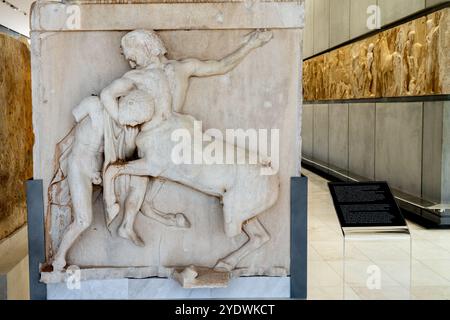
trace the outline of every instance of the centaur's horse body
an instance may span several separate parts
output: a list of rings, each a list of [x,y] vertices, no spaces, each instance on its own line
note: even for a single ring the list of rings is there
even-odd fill
[[[140,159],[123,164],[111,165],[107,170],[104,177],[105,197],[106,203],[109,210],[118,210],[113,188],[115,178],[121,175],[129,175],[158,177],[177,182],[209,195],[218,197],[223,205],[224,222],[225,232],[228,237],[233,237],[242,233],[242,228],[248,234],[249,240],[247,244],[220,262],[215,268],[231,271],[243,257],[269,240],[269,234],[255,217],[274,205],[278,197],[279,183],[278,175],[261,175],[261,169],[267,169],[268,165],[260,163],[254,165],[250,164],[176,164],[172,158],[172,151],[176,144],[171,138],[173,131],[182,129],[194,136],[194,118],[190,116],[172,113],[170,117],[154,127],[140,132],[136,139],[136,143]],[[191,147],[194,153],[203,151],[194,148],[204,148],[194,143]],[[236,152],[238,147],[234,147]]]

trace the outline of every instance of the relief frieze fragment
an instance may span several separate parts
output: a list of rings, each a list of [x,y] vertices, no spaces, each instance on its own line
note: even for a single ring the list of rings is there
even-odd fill
[[[381,32],[375,35],[312,58],[304,62],[304,97],[306,101],[397,97],[450,94],[449,70],[450,60],[448,53],[449,41],[450,8],[447,8],[387,30]]]

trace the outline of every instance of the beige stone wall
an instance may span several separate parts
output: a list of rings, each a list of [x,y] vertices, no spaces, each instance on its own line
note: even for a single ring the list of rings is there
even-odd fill
[[[31,88],[30,52],[26,43],[4,34],[0,34],[0,240],[5,238],[26,223],[26,210],[24,181],[32,177],[32,149],[33,145],[32,122]]]
[[[447,71],[450,60],[448,53],[449,45],[449,37],[450,7],[385,31],[373,36],[307,60],[304,64],[304,101],[345,99],[416,96],[443,94],[450,94],[450,84],[448,78]],[[371,45],[374,47],[372,56],[369,51]]]

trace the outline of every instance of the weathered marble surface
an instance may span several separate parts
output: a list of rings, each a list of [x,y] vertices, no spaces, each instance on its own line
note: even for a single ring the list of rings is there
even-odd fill
[[[298,72],[300,68],[303,6],[299,4],[286,6],[277,3],[281,15],[272,13],[263,14],[267,4],[262,4],[256,11],[249,10],[242,3],[228,8],[226,4],[219,4],[223,9],[223,24],[217,25],[217,5],[209,4],[216,9],[214,16],[202,14],[202,10],[191,11],[191,21],[196,22],[194,30],[163,30],[158,32],[167,47],[168,59],[198,58],[203,60],[220,58],[240,45],[249,28],[265,28],[265,17],[276,17],[274,39],[260,50],[253,52],[234,70],[223,76],[192,79],[183,112],[202,120],[204,129],[215,128],[223,131],[228,128],[280,129],[280,196],[275,206],[261,215],[261,221],[271,235],[271,241],[241,261],[236,271],[237,275],[256,275],[279,276],[289,274],[289,219],[290,177],[298,175],[300,168],[300,131],[299,127],[301,107],[300,77]],[[129,68],[118,48],[121,38],[127,31],[117,31],[117,24],[94,19],[96,13],[104,15],[106,6],[82,6],[83,21],[81,30],[66,32],[47,32],[38,16],[50,14],[51,8],[43,6],[33,13],[33,19],[40,22],[32,33],[34,96],[34,114],[36,138],[34,176],[44,179],[44,187],[48,185],[54,173],[55,147],[67,134],[74,125],[71,110],[86,96],[97,94],[113,80],[122,76]],[[83,233],[68,255],[68,263],[101,270],[101,267],[128,268],[122,275],[131,274],[133,267],[148,267],[146,276],[159,276],[160,267],[197,265],[211,267],[222,257],[248,241],[244,234],[231,239],[225,236],[221,214],[222,207],[217,198],[211,197],[175,183],[167,182],[155,200],[155,206],[165,212],[184,212],[191,223],[191,228],[186,230],[168,228],[138,214],[136,229],[148,246],[138,248],[130,242],[118,237],[116,220],[111,226],[112,233],[105,227],[105,214],[100,189],[94,192],[94,218],[91,227]],[[47,215],[47,254],[49,262],[71,217],[69,211],[60,216]],[[133,22],[124,6],[118,6],[122,21],[119,27]],[[239,24],[233,27],[237,17],[230,12],[241,12]],[[161,21],[162,29],[168,28],[168,21]],[[137,27],[143,27],[142,20],[136,19]],[[108,278],[107,273],[94,278]],[[210,21],[215,30],[208,30]],[[44,122],[56,124],[45,127]],[[135,7],[138,12],[143,7]]]
[[[132,5],[94,4],[69,4],[43,1],[34,3],[31,15],[31,29],[35,31],[92,30],[90,31],[115,30],[151,29],[158,30],[183,30],[244,29],[267,28],[302,28],[304,23],[303,1],[287,2],[229,2],[207,3],[137,3]],[[82,13],[77,16],[78,12]]]
[[[450,94],[450,56],[448,52],[450,48],[450,7],[391,29],[382,32],[376,35],[318,56],[304,62],[304,97],[306,101],[408,96],[416,96],[442,94]]]
[[[24,181],[32,177],[32,150],[33,142],[31,106],[31,83],[30,50],[25,42],[0,33],[0,240],[5,238],[26,223],[26,210]]]
[[[68,290],[66,283],[61,283],[49,284],[47,287],[47,299],[52,300],[60,300],[107,299],[206,299],[210,298],[215,299],[235,299],[290,298],[290,277],[272,278],[256,278],[250,277],[246,278],[232,279],[227,288],[201,289],[182,289],[176,281],[169,279],[123,279],[96,281],[97,280],[82,281],[79,290]]]

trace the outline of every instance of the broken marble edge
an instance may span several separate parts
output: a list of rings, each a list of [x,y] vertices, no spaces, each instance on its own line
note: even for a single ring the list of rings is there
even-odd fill
[[[65,3],[50,1],[39,1],[32,4],[30,23],[32,31],[119,31],[137,29],[168,30],[193,29],[199,30],[222,29],[255,29],[260,28],[293,29],[300,29],[304,27],[304,2],[256,2],[250,7],[243,2],[197,3],[171,3],[121,4],[83,4]],[[76,23],[77,15],[80,23]]]
[[[175,269],[171,277],[178,282],[183,288],[191,289],[198,288],[225,288],[228,286],[231,276],[231,272],[226,272],[216,271],[212,269],[208,268],[198,268],[194,266],[190,266],[183,269]]]
[[[90,267],[92,268],[78,269],[74,269],[73,272],[41,272],[40,282],[47,284],[65,282],[79,269],[80,281],[92,280],[119,279],[131,278],[140,279],[155,277],[166,278],[171,278],[174,270],[173,268],[155,267]]]
[[[92,280],[96,280],[127,279],[125,278],[140,279],[151,278],[153,277],[174,279],[175,267],[168,268],[164,267],[148,267],[95,267],[79,269],[80,273],[80,281]],[[250,274],[247,268],[238,268],[230,272],[230,279],[241,277],[288,277],[289,274],[285,268],[279,267],[280,268],[275,267],[269,269],[253,270]],[[47,284],[66,282],[73,276],[74,272],[41,272],[40,282]]]

